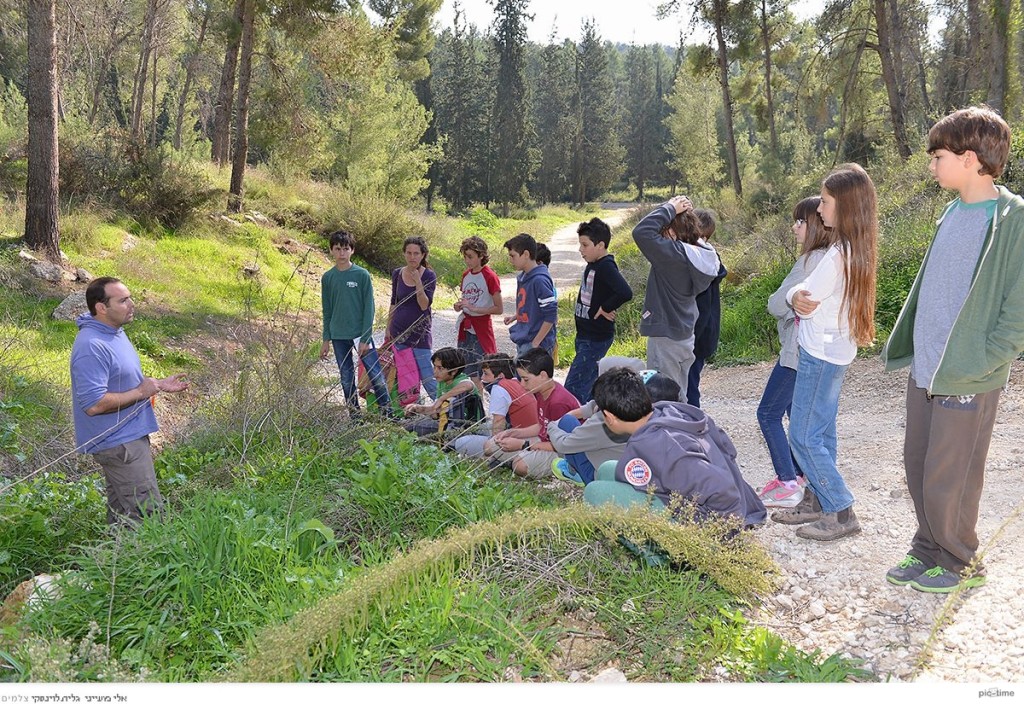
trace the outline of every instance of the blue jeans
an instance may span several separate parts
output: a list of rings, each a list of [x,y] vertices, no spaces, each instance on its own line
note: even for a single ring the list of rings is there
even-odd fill
[[[433,373],[433,368],[431,359],[432,353],[431,349],[427,348],[411,348],[418,368],[420,380],[425,391],[432,401],[436,399],[437,395],[437,383]],[[395,344],[395,350],[406,349],[407,345]]]
[[[566,461],[580,476],[584,483],[588,484],[594,480],[595,469],[592,463],[584,452],[566,454],[564,457]],[[576,417],[566,414],[559,420],[557,424],[560,429],[566,432],[570,433],[582,424]]]
[[[686,391],[686,402],[691,405],[698,408],[700,407],[700,400],[701,396],[699,388],[700,376],[705,363],[705,358],[701,357],[696,357],[690,367],[688,374],[688,383]]]
[[[592,399],[592,387],[598,376],[598,363],[607,353],[614,339],[602,340],[593,340],[582,338],[577,335],[575,342],[575,356],[568,372],[564,385],[579,401],[583,405]]]
[[[788,438],[782,421],[785,415],[790,415],[797,375],[796,370],[784,367],[777,361],[768,379],[757,410],[757,419],[762,434],[766,442],[776,476],[782,481],[791,481],[796,479],[798,474],[802,474],[793,457]]]
[[[340,373],[342,387],[347,404],[355,408],[359,408],[355,379],[355,369],[352,355],[353,349],[357,347],[357,340],[342,340],[336,339],[331,341]],[[390,396],[381,369],[378,355],[372,339],[369,344],[369,350],[361,358],[369,376],[375,396],[378,400],[378,406],[386,415],[390,415]]]
[[[466,359],[466,363],[465,371],[466,375],[472,378],[479,378],[481,374],[480,362],[484,356],[484,352],[477,335],[467,333],[463,341],[458,342],[457,348],[462,350]]]
[[[824,512],[835,513],[851,506],[855,500],[837,469],[837,442],[836,425],[841,387],[848,365],[842,366],[832,364],[814,357],[801,348],[790,416],[790,439],[793,453],[797,463],[802,469]]]

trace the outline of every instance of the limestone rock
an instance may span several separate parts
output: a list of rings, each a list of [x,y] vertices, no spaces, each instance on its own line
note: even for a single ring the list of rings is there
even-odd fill
[[[62,320],[73,321],[80,315],[87,312],[86,295],[84,290],[73,292],[64,299],[52,313],[52,317],[57,320]]]
[[[596,683],[624,683],[628,681],[624,673],[616,668],[608,668],[603,670],[593,677],[590,681]]]
[[[64,277],[65,272],[62,266],[53,263],[36,259],[29,261],[29,269],[34,276],[52,282],[56,282],[61,281]]]
[[[21,617],[25,610],[39,604],[43,599],[59,597],[58,587],[59,575],[40,574],[18,585],[7,597],[0,608],[0,626],[7,626],[16,623]]]

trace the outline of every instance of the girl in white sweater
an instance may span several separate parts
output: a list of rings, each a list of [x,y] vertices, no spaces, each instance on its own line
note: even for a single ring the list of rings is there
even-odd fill
[[[852,507],[854,499],[837,468],[836,420],[843,378],[859,347],[873,342],[878,228],[876,191],[868,174],[857,164],[844,164],[832,172],[823,183],[818,211],[829,232],[830,248],[808,277],[790,289],[786,297],[799,316],[798,333],[799,358],[790,419],[790,440],[796,462],[804,472],[810,489],[796,507],[775,513],[772,519],[785,524],[805,524],[795,532],[800,537],[816,540],[833,540],[861,531]]]

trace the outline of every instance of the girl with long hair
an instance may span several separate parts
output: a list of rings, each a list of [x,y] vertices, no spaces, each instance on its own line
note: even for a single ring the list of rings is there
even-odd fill
[[[859,347],[873,343],[878,230],[877,197],[873,183],[866,171],[855,163],[837,167],[823,182],[818,212],[828,231],[829,246],[820,262],[806,279],[789,290],[786,297],[799,317],[798,334],[799,360],[790,417],[790,441],[797,465],[804,471],[809,489],[796,507],[776,512],[772,519],[785,524],[804,524],[796,532],[798,537],[822,541],[834,540],[861,531],[853,508],[854,498],[838,471],[836,423],[842,380]]]
[[[388,337],[393,344],[396,361],[407,356],[404,350],[411,349],[423,388],[432,400],[436,398],[437,382],[434,376],[431,358],[432,332],[432,312],[431,307],[436,284],[436,274],[430,267],[428,261],[429,249],[424,237],[412,236],[405,239],[403,245],[403,254],[407,264],[392,271],[391,305],[387,330]]]
[[[790,414],[796,380],[799,355],[797,339],[797,314],[785,298],[789,290],[807,278],[824,256],[830,245],[829,235],[817,211],[821,199],[817,196],[801,199],[792,210],[793,223],[791,228],[800,252],[799,256],[780,286],[768,300],[767,309],[776,318],[780,345],[780,356],[770,374],[757,409],[757,420],[768,449],[776,476],[757,493],[766,507],[793,508],[803,499],[806,481],[802,472],[793,460],[791,449],[782,418]]]

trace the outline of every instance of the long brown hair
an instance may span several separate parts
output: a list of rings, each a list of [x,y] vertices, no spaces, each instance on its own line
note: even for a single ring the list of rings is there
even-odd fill
[[[675,215],[673,219],[662,229],[661,233],[664,237],[689,244],[695,245],[701,236],[701,228],[699,219],[695,211],[691,208]]]
[[[873,342],[875,334],[874,320],[878,235],[877,197],[873,182],[865,170],[857,163],[839,165],[825,180],[822,187],[835,199],[834,223],[831,229],[831,242],[840,244],[843,251],[845,266],[845,282],[842,309],[846,311],[853,340],[860,346],[867,346]]]
[[[827,249],[832,243],[831,238],[817,210],[821,200],[819,196],[813,196],[802,199],[794,207],[792,216],[794,221],[803,220],[806,226],[806,232],[800,255],[819,249]]]

